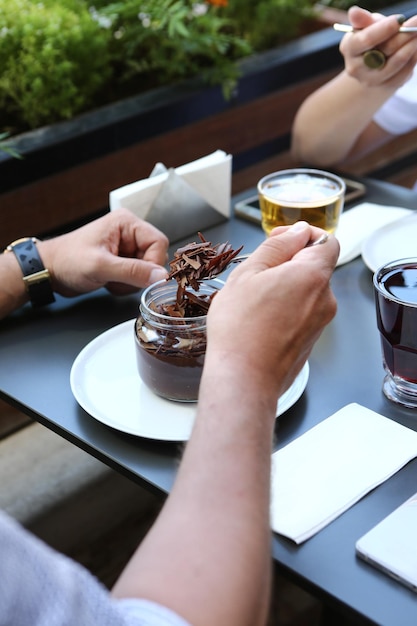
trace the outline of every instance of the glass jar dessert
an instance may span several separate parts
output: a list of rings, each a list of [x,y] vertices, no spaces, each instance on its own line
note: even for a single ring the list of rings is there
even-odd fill
[[[178,285],[176,279],[154,283],[141,294],[140,311],[134,330],[138,371],[143,382],[155,393],[169,400],[188,402],[197,401],[206,348],[206,332],[207,312],[212,298],[224,284],[219,278],[206,281],[200,285],[198,290],[188,289],[185,294],[185,316],[170,315],[175,308],[177,297]]]
[[[216,278],[236,258],[242,247],[234,251],[229,242],[213,245],[199,232],[200,241],[190,243],[176,250],[173,258],[170,262],[170,272],[167,280],[156,283],[147,288],[142,294],[139,315],[136,321],[134,330],[138,371],[143,382],[155,393],[167,399],[185,402],[197,402],[206,349],[206,332],[207,314],[213,298],[225,283]]]

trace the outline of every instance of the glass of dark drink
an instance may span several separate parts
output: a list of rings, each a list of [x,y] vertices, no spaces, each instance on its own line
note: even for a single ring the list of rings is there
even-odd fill
[[[374,275],[374,285],[376,301],[377,324],[380,333],[385,377],[383,383],[383,391],[387,398],[397,403],[410,408],[417,408],[417,257],[392,261],[377,270]]]

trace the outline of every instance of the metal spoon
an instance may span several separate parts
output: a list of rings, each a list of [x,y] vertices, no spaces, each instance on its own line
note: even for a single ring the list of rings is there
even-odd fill
[[[216,278],[230,267],[233,263],[239,263],[248,259],[251,255],[251,253],[247,253],[249,254],[241,255],[237,256],[230,260],[228,264],[219,272],[214,276],[199,278],[199,281],[204,280],[211,280],[214,278]],[[319,238],[315,240],[311,240],[306,244],[305,248],[323,244],[327,241],[329,237],[328,233],[324,232]]]
[[[311,240],[306,244],[305,248],[323,244],[328,240],[329,236],[327,232],[325,232],[316,240]],[[243,261],[247,259],[251,256],[251,253],[249,253],[245,255],[240,255],[232,259],[228,264],[222,271],[225,271],[231,264]]]
[[[347,24],[334,23],[333,26],[334,30],[345,33],[356,32],[361,30],[363,29],[354,29],[351,25]],[[409,26],[402,26],[399,28],[399,32],[404,33],[413,33],[417,32],[417,27]]]

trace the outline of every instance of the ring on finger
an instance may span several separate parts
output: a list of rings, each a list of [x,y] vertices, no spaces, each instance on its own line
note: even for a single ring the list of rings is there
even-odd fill
[[[369,69],[382,70],[385,66],[387,61],[387,57],[381,50],[377,49],[372,49],[365,52],[362,56],[365,66]]]

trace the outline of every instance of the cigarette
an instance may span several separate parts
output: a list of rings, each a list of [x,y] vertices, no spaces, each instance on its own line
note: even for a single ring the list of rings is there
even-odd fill
[[[351,25],[347,24],[334,23],[333,26],[334,30],[341,32],[347,33],[354,32],[361,29],[354,29]],[[417,32],[417,27],[408,27],[402,26],[399,28],[399,32],[404,33],[413,33]]]

